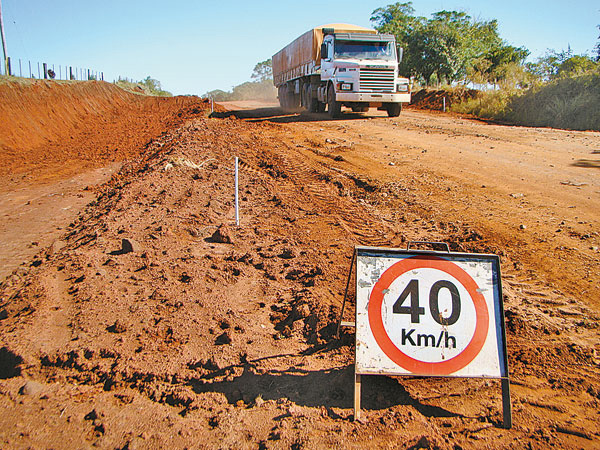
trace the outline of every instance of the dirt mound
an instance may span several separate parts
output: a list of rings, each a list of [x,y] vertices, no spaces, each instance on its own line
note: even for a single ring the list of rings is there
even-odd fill
[[[338,130],[335,139],[322,137],[302,123],[303,132],[267,122],[254,123],[232,118],[220,120],[199,116],[153,139],[106,184],[97,189],[96,198],[53,246],[44,249],[0,284],[0,438],[5,447],[116,448],[398,448],[587,448],[598,444],[596,421],[600,397],[597,344],[598,314],[585,305],[584,296],[569,296],[520,267],[519,253],[492,232],[463,220],[463,210],[452,216],[436,216],[425,209],[438,190],[452,193],[461,187],[431,175],[379,177],[365,158],[367,151],[353,151],[347,125],[335,120],[315,126]],[[499,380],[367,377],[363,387],[364,423],[352,421],[354,333],[344,333],[341,340],[333,339],[353,247],[359,245],[402,247],[410,240],[450,242],[453,250],[501,254],[515,425],[510,431],[499,428],[502,418]],[[234,227],[233,168],[235,156],[240,157],[241,227]],[[402,147],[392,157],[427,156],[427,149]],[[410,127],[428,126],[427,135],[440,130],[425,124],[421,112]],[[383,117],[378,126],[389,128],[401,122]]]
[[[36,179],[64,177],[87,168],[97,167],[134,156],[151,140],[172,127],[194,115],[205,114],[210,107],[207,101],[194,97],[179,97],[167,98],[136,95],[125,91],[109,83],[97,81],[77,82],[37,81],[0,83],[0,177],[10,175],[12,180],[17,180],[25,174]]]
[[[444,97],[446,100],[446,110],[449,110],[452,105],[467,100],[472,99],[477,97],[479,91],[471,89],[432,90],[423,89],[412,94],[410,106],[415,108],[442,111],[444,107]]]

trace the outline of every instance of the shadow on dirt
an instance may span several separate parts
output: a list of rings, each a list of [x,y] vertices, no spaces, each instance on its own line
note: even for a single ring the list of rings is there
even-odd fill
[[[285,397],[299,406],[335,408],[353,409],[354,368],[350,366],[317,371],[308,371],[296,366],[284,371],[273,371],[263,374],[258,374],[251,370],[251,365],[245,365],[243,373],[232,380],[227,380],[210,383],[203,383],[199,380],[192,380],[190,384],[195,393],[218,392],[224,394],[230,404],[235,404],[239,401],[252,402],[259,396],[264,400],[277,400]],[[383,376],[363,376],[362,389],[362,409],[381,410],[398,405],[411,405],[425,417],[459,417],[460,415],[439,407],[424,404],[414,397],[395,379]]]
[[[581,159],[572,164],[572,165],[577,167],[592,168],[600,168],[600,160],[591,160]]]
[[[341,120],[364,119],[369,117],[373,118],[373,116],[347,111],[343,111],[340,117],[336,118],[332,118],[326,113],[314,113],[304,112],[294,113],[286,112],[278,107],[267,107],[263,108],[218,112],[212,113],[210,117],[219,118],[225,118],[234,117],[239,119],[243,119],[249,122],[262,122],[266,121],[274,123],[287,123],[310,122],[336,121]]]
[[[16,354],[11,351],[6,347],[2,347],[0,350],[0,379],[6,379],[15,377],[21,375],[21,368],[19,367],[23,360],[20,356]]]

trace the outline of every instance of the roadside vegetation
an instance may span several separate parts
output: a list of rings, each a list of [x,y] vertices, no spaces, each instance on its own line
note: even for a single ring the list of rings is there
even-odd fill
[[[114,82],[114,84],[125,90],[135,93],[140,94],[154,96],[171,97],[173,94],[162,89],[160,81],[159,81],[149,76],[140,81],[135,81],[131,79],[118,77],[120,78]]]
[[[413,92],[423,89],[436,91],[434,96],[457,100],[459,91],[469,88],[480,90],[477,95],[466,95],[462,101],[449,101],[454,111],[517,124],[533,126],[546,126],[584,130],[600,130],[600,36],[594,48],[595,55],[576,55],[569,49],[559,52],[549,49],[546,54],[532,62],[526,61],[530,53],[526,48],[508,45],[499,35],[497,20],[484,21],[475,19],[463,12],[451,11],[436,12],[429,18],[415,16],[412,2],[393,4],[373,11],[371,20],[379,32],[395,34],[398,43],[404,48],[404,57],[400,67],[401,72],[413,80]]]
[[[272,75],[272,61],[270,59],[257,63],[254,68],[251,77],[252,81],[246,82],[234,87],[228,92],[221,90],[215,90],[205,93],[202,97],[208,97],[218,101],[253,100],[264,100],[268,101],[277,99],[277,91],[273,84]]]

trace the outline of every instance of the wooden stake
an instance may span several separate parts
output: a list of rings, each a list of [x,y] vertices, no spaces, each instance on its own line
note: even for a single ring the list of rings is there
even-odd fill
[[[503,415],[503,426],[506,430],[512,428],[512,410],[510,396],[510,383],[508,377],[503,377],[501,380],[502,393]]]
[[[360,420],[361,395],[361,375],[355,372],[354,395],[354,421]]]

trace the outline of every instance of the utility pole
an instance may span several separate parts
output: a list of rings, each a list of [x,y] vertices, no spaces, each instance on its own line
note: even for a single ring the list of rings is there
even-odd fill
[[[2,17],[2,9],[1,0],[0,1],[0,33],[2,41],[2,45],[4,57],[5,66],[7,75],[10,75],[9,70],[9,66],[7,53],[6,46],[6,42],[5,38],[3,22]]]

